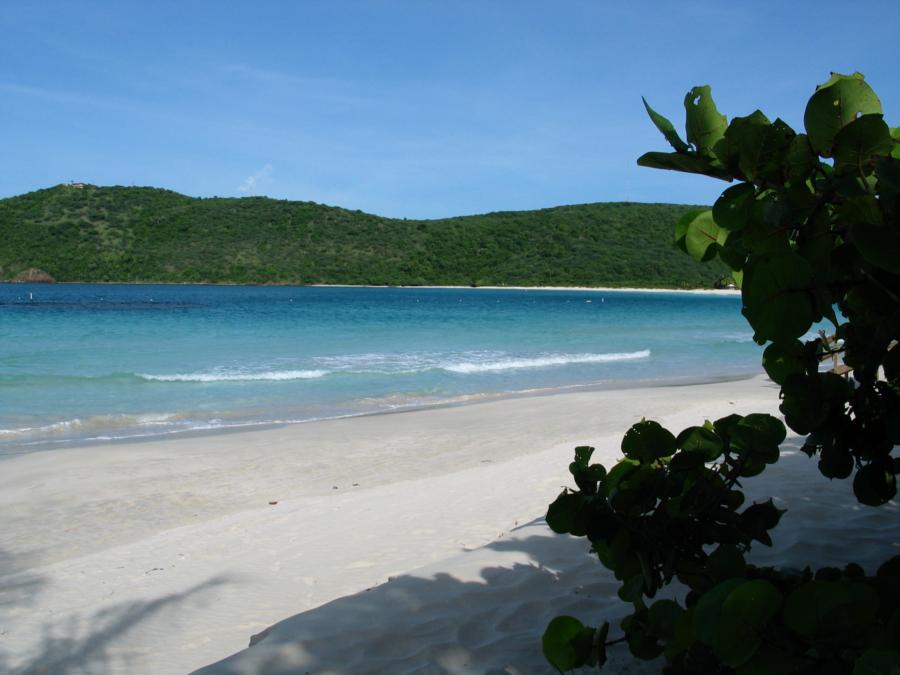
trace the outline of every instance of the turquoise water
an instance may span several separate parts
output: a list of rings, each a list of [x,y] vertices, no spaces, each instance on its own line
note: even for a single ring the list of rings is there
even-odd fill
[[[117,285],[16,285],[0,285],[0,453],[21,452],[53,444],[327,418],[578,386],[611,387],[740,376],[759,372],[760,349],[753,343],[737,297],[662,293],[495,290]]]

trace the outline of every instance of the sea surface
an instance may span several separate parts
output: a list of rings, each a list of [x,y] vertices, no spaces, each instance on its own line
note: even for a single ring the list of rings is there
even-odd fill
[[[61,285],[0,284],[0,454],[13,454],[95,440],[135,438],[197,430],[299,422],[582,387],[609,388],[704,381],[746,376],[760,372],[761,352],[741,314],[739,297],[654,292],[391,288],[278,287],[65,284]]]

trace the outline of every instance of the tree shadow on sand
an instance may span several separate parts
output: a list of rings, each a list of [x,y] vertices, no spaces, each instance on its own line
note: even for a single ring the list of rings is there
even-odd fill
[[[557,615],[573,615],[592,625],[610,621],[614,636],[619,634],[618,623],[631,607],[617,598],[618,582],[588,551],[587,540],[553,535],[539,519],[482,548],[462,554],[449,562],[455,576],[439,571],[447,568],[448,561],[392,580],[384,584],[284,620],[251,639],[251,648],[196,672],[203,675],[252,675],[394,673],[483,673],[489,675],[554,672],[541,655],[541,634],[550,620]],[[750,498],[775,498],[780,507],[788,509],[773,548],[755,547],[752,556],[760,564],[840,565],[849,552],[860,561],[883,559],[885,550],[900,547],[900,532],[897,528],[898,504],[869,510],[857,504],[846,482],[823,480],[813,461],[797,450],[798,442],[787,442],[777,471],[772,469],[750,492]],[[661,663],[636,661],[622,644],[612,647],[606,673],[658,673]]]
[[[0,549],[0,617],[6,609],[30,604],[36,598],[44,584],[43,577],[30,571],[30,559],[11,555]]]
[[[251,639],[251,648],[194,674],[282,675],[312,673],[399,673],[403,672],[515,674],[552,672],[541,653],[540,637],[547,623],[560,612],[599,619],[598,609],[605,608],[606,617],[625,614],[616,595],[618,584],[589,554],[584,540],[552,535],[539,519],[512,532],[510,536],[477,550],[460,554],[455,569],[465,571],[457,577],[439,572],[430,575],[427,568],[360,593],[340,599],[282,621]],[[614,650],[610,672],[627,672],[632,657]]]
[[[88,617],[71,616],[64,622],[45,625],[39,642],[23,657],[12,658],[0,651],[0,672],[42,675],[61,673],[103,673],[115,670],[121,672],[138,672],[128,666],[133,657],[122,638],[145,621],[164,612],[173,612],[173,618],[177,618],[178,607],[190,598],[205,593],[227,582],[225,578],[215,577],[181,592],[166,595],[152,600],[128,602],[103,609]]]

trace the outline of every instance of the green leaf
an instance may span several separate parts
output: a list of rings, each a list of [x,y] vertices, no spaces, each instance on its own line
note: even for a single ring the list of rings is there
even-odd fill
[[[643,420],[630,428],[623,438],[621,448],[626,457],[645,463],[654,461],[661,458],[671,456],[676,450],[676,439],[671,433],[655,421]]]
[[[849,585],[840,582],[810,581],[800,586],[789,595],[786,601],[783,616],[784,623],[789,629],[806,637],[813,637],[824,632],[831,622],[828,616],[835,610],[853,603],[853,594]]]
[[[576,524],[577,517],[582,507],[583,499],[581,495],[573,493],[564,490],[549,506],[546,516],[546,521],[551,530],[559,534],[573,533],[577,529]]]
[[[696,218],[706,210],[704,209],[694,209],[685,213],[676,221],[674,229],[675,233],[675,243],[684,253],[688,253],[686,245],[686,237],[689,225]]]
[[[853,490],[859,502],[871,506],[879,506],[891,500],[897,494],[896,477],[892,472],[880,464],[873,462],[858,470],[853,482]]]
[[[728,125],[726,117],[719,113],[711,95],[711,88],[707,86],[695,86],[685,97],[684,102],[686,113],[686,130],[688,142],[692,144],[701,155],[711,155],[714,146],[723,136]]]
[[[643,574],[637,574],[627,579],[617,591],[618,596],[622,601],[631,603],[636,602],[643,595],[644,587],[644,579]]]
[[[819,378],[815,375],[794,374],[787,377],[782,385],[781,394],[782,402],[778,409],[784,414],[788,426],[799,434],[808,434],[820,425],[828,415],[828,407],[825,402]]]
[[[618,490],[619,483],[626,479],[628,476],[639,468],[639,463],[632,459],[626,458],[618,462],[608,473],[603,482],[603,486],[604,492],[608,498],[612,497],[614,493]]]
[[[804,344],[797,339],[774,342],[767,347],[763,354],[763,367],[771,379],[778,384],[783,384],[790,375],[805,373],[809,364]]]
[[[574,449],[575,455],[575,459],[574,463],[580,467],[586,468],[591,457],[594,451],[594,448],[590,446],[579,446]]]
[[[868,114],[853,120],[837,133],[834,140],[834,170],[836,175],[850,175],[867,176],[872,173],[876,157],[889,156],[893,148],[893,141],[890,135],[890,130],[880,114]]]
[[[743,416],[735,414],[731,414],[717,420],[713,424],[713,428],[716,434],[720,436],[726,443],[730,443],[731,435],[732,430],[738,425],[743,418]]]
[[[697,452],[707,461],[712,461],[718,458],[722,453],[724,446],[722,439],[712,430],[705,427],[700,427],[694,426],[686,429],[681,432],[676,439],[676,443],[679,448],[689,452]]]
[[[732,179],[730,175],[720,168],[713,165],[708,158],[702,158],[697,156],[677,153],[647,152],[637,159],[637,164],[644,167],[685,172],[689,173],[706,175],[728,181]]]
[[[816,93],[809,99],[804,116],[804,123],[812,148],[819,154],[826,157],[831,157],[835,138],[840,130],[860,115],[879,114],[883,112],[880,100],[859,72],[849,76],[833,74],[830,80],[817,88]]]
[[[712,645],[714,652],[725,665],[734,668],[739,667],[751,659],[759,647],[761,640],[760,631],[778,612],[782,604],[783,596],[774,585],[763,579],[743,582],[731,591],[723,601],[718,629]]]
[[[706,571],[713,579],[717,583],[729,579],[743,576],[746,569],[746,564],[743,554],[738,550],[736,546],[725,544],[721,544],[709,557],[705,564]]]
[[[838,444],[833,441],[824,446],[820,452],[820,459],[818,463],[818,467],[823,476],[830,478],[845,479],[851,474],[854,467],[853,458],[845,444]]]
[[[771,415],[762,413],[753,413],[745,416],[731,431],[733,448],[739,451],[748,452],[754,451],[767,453],[771,448],[776,448],[786,439],[786,430],[782,422]]]
[[[765,502],[753,504],[740,514],[741,527],[754,539],[767,546],[772,546],[772,541],[768,531],[777,525],[785,511],[775,507],[771,498]]]
[[[805,134],[798,134],[792,140],[786,154],[787,176],[790,181],[797,183],[803,183],[812,173],[819,162],[809,143],[809,137]]]
[[[868,222],[857,222],[852,224],[850,229],[852,241],[862,255],[869,263],[894,274],[900,274],[900,230],[892,226],[875,224]]]
[[[667,599],[655,601],[649,608],[648,613],[649,626],[656,635],[665,640],[673,639],[675,636],[676,627],[685,610],[675,601]]]
[[[852,675],[894,675],[900,672],[900,651],[894,650],[875,649],[868,649],[857,659],[853,670]]]
[[[732,590],[745,583],[745,579],[729,579],[718,584],[703,594],[694,608],[693,621],[693,633],[699,641],[711,646],[716,640],[721,620],[722,606],[725,600]]]
[[[733,171],[737,170],[747,181],[759,183],[766,180],[780,182],[783,177],[783,167],[792,142],[796,135],[794,131],[780,119],[771,124],[764,114],[757,110],[749,116],[735,118],[727,130],[723,144],[716,150],[727,153],[728,159],[726,166]]]
[[[550,622],[542,637],[543,653],[548,662],[560,671],[571,670],[586,664],[591,655],[593,639],[593,631],[582,624],[578,619],[568,616],[558,616]]]
[[[781,422],[770,415],[755,413],[744,417],[731,431],[731,447],[745,463],[745,470],[741,472],[741,476],[754,476],[765,468],[760,464],[774,464],[780,455],[779,446],[784,440],[786,434],[784,426]]]
[[[688,253],[698,261],[705,262],[713,258],[718,247],[724,244],[729,232],[718,227],[712,216],[712,211],[706,210],[699,214],[688,224],[685,239],[685,246]]]
[[[815,317],[812,293],[813,272],[808,262],[796,253],[785,253],[777,256],[756,258],[746,265],[742,288],[743,313],[755,330],[757,342],[788,340],[799,337],[807,332],[812,325]]]
[[[665,656],[670,662],[676,656],[686,651],[694,644],[695,640],[693,632],[693,617],[695,612],[694,608],[689,608],[682,613],[675,626],[675,630],[674,637],[668,640],[665,645]]]
[[[677,152],[687,152],[690,148],[685,142],[681,140],[672,123],[666,118],[658,113],[650,107],[645,98],[642,97],[643,104],[650,118],[658,129]]]
[[[715,203],[712,212],[713,217],[717,225],[732,232],[742,229],[750,222],[754,211],[753,207],[756,189],[751,183],[742,183],[726,189]]]
[[[896,198],[900,191],[900,161],[892,157],[881,157],[876,160],[875,167],[875,175],[877,179],[879,191],[886,195],[890,195]],[[895,143],[895,150],[900,147],[900,143]]]

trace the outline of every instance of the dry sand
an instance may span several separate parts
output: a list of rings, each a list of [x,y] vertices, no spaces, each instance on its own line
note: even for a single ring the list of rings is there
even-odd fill
[[[536,673],[549,671],[540,654],[539,637],[550,617],[567,612],[595,621],[623,614],[611,576],[585,554],[586,542],[552,535],[540,521],[548,504],[568,481],[567,467],[574,445],[595,444],[600,460],[614,461],[625,429],[645,415],[677,429],[732,412],[776,411],[777,388],[762,377],[737,382],[610,391],[586,391],[289,426],[273,429],[48,451],[0,460],[0,672],[183,674],[246,648],[250,637],[268,630],[254,646],[203,671],[213,673]],[[760,496],[774,495],[791,509],[777,532],[777,548],[763,553],[778,562],[840,563],[852,548],[852,558],[877,560],[897,550],[896,508],[870,509],[854,504],[846,482],[829,483],[816,474],[814,462],[794,452],[765,474]],[[628,654],[616,653],[609,673],[633,670]]]

